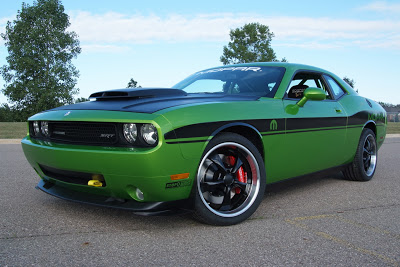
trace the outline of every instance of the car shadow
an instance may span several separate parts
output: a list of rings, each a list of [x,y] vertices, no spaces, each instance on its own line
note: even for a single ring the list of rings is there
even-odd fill
[[[325,183],[329,181],[344,180],[344,178],[341,172],[333,174],[327,175],[317,174],[307,175],[278,182],[271,184],[267,184],[265,194],[269,196],[279,194],[285,194],[291,191],[296,191],[310,187],[315,187],[316,184]]]

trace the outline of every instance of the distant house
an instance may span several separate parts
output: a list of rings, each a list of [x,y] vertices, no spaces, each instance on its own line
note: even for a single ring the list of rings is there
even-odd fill
[[[387,121],[390,122],[399,122],[400,116],[400,112],[387,112]]]

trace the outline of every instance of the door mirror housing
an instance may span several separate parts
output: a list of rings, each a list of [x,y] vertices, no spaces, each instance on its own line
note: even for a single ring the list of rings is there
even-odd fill
[[[313,87],[309,87],[304,91],[303,98],[299,100],[296,104],[297,105],[300,107],[303,107],[304,105],[308,100],[317,101],[325,100],[326,98],[326,96],[325,91],[320,88]]]

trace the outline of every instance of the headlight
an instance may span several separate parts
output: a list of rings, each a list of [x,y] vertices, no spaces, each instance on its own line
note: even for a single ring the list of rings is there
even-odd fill
[[[44,136],[48,137],[49,135],[49,131],[48,122],[46,121],[42,121],[41,124],[41,131]]]
[[[158,137],[157,130],[152,124],[143,124],[141,128],[141,133],[144,140],[148,145],[153,145],[158,141]]]
[[[137,129],[136,124],[135,124],[129,123],[131,124],[124,124],[123,127],[123,133],[126,140],[130,143],[134,143],[136,141],[137,137]]]
[[[38,121],[34,121],[33,124],[34,134],[37,135],[38,135],[40,130],[39,126],[39,122]]]

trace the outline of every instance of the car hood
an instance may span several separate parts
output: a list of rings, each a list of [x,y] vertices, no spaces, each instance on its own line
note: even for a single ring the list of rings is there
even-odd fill
[[[215,102],[246,101],[253,101],[259,99],[261,96],[247,95],[239,95],[209,94],[188,94],[181,90],[177,89],[149,88],[142,88],[138,89],[125,89],[105,91],[92,94],[89,98],[95,98],[96,100],[58,107],[51,110],[102,110],[147,113],[152,113],[172,107],[191,104],[197,104]]]

